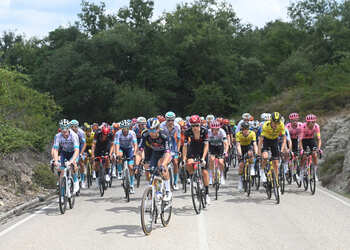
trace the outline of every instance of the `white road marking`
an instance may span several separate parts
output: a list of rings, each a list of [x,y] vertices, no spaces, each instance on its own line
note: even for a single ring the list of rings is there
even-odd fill
[[[6,234],[19,226],[28,221],[34,217],[38,214],[43,210],[44,210],[50,206],[52,204],[50,204],[46,206],[37,211],[33,214],[19,221],[8,228],[0,232],[0,237],[5,235]]]
[[[202,212],[201,214],[197,215],[198,217],[198,233],[199,245],[199,249],[204,250],[209,250],[208,242],[207,239],[207,235],[206,224],[204,220],[204,216]]]
[[[346,206],[350,207],[350,204],[347,202],[341,199],[334,195],[329,192],[325,191],[321,189],[319,189],[319,191],[338,201],[345,205]]]

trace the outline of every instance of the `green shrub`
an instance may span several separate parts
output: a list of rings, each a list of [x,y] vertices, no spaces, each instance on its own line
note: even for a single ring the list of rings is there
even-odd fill
[[[37,165],[33,170],[34,172],[33,177],[33,181],[40,186],[41,186],[47,189],[53,189],[56,187],[56,183],[57,179],[56,177],[51,171],[48,165],[40,164],[41,165]]]

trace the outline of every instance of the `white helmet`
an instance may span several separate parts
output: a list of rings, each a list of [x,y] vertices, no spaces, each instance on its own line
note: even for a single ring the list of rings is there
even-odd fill
[[[265,117],[265,121],[267,121],[271,120],[271,114],[270,113],[266,113]]]
[[[249,118],[250,120],[251,115],[249,113],[246,113],[242,114],[242,119],[248,120]]]
[[[137,119],[137,123],[140,124],[146,124],[147,122],[146,118],[144,117],[138,117]]]
[[[178,118],[175,118],[174,122],[177,123],[181,122],[182,120],[182,118],[180,117],[176,117]]]
[[[266,116],[266,113],[262,113],[260,116],[261,120],[264,121]]]
[[[207,122],[208,121],[212,121],[215,120],[215,116],[211,114],[208,114],[206,117]]]
[[[285,118],[282,116],[281,116],[280,120],[283,124],[285,122]]]

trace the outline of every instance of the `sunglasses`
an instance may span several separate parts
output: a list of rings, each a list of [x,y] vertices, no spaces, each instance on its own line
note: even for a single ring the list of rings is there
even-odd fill
[[[191,125],[191,127],[199,127],[201,125],[198,124],[194,124],[196,125]]]
[[[168,119],[165,121],[170,122],[174,122],[174,120],[172,119]]]

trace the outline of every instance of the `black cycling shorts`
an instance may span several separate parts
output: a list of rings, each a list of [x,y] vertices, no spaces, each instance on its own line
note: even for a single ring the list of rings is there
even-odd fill
[[[298,153],[298,139],[291,139],[292,143],[292,152],[296,153],[297,151]]]
[[[202,143],[191,143],[189,146],[188,144],[187,159],[193,159],[198,158],[196,159],[201,159],[202,156],[204,151],[204,144]]]
[[[310,150],[311,151],[312,151],[317,148],[317,146],[315,141],[316,140],[312,138],[310,139],[303,139],[302,142],[302,146],[304,151],[306,151],[309,146]]]
[[[215,156],[217,158],[223,158],[224,148],[224,146],[223,145],[219,146],[210,146],[209,144],[209,152],[210,154]]]
[[[263,145],[262,152],[265,152],[271,150],[271,154],[273,159],[275,160],[279,159],[279,154],[278,139],[273,139],[275,140],[268,139],[264,137],[263,141]]]

